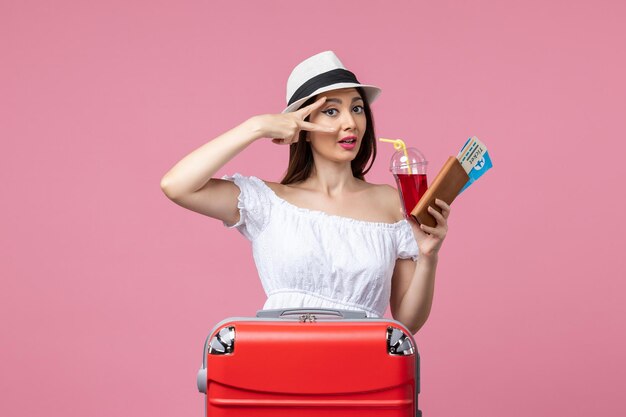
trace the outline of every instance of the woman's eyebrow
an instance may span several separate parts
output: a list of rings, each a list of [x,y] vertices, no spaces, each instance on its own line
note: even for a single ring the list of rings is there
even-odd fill
[[[327,98],[326,102],[336,102],[341,104],[342,102],[342,100],[338,98]],[[353,97],[351,102],[354,102],[358,100],[362,100],[362,98],[358,96],[357,97]]]

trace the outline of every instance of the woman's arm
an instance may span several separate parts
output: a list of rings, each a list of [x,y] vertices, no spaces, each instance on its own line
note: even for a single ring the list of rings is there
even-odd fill
[[[177,204],[190,210],[233,224],[238,221],[239,214],[237,206],[239,191],[238,187],[230,181],[211,178],[221,167],[252,143],[263,136],[262,127],[259,122],[258,116],[255,116],[200,147],[186,156],[177,163],[165,174],[161,181],[161,188],[167,197]]]
[[[241,124],[226,132],[195,150],[176,163],[164,176],[161,181],[161,188],[168,197],[174,199],[178,196],[192,193],[201,189],[219,169],[244,149],[255,141],[263,136],[262,125],[258,123],[258,116],[254,116]]]
[[[416,263],[411,260],[397,259],[392,278],[392,292],[390,300],[390,304],[392,315],[395,319],[403,323],[414,335],[424,325],[430,313],[433,299],[436,270],[438,262],[438,253],[447,233],[447,221],[450,211],[450,206],[437,198],[436,203],[442,210],[442,214],[429,207],[429,211],[437,221],[437,227],[430,227],[423,225],[418,226],[414,220],[410,221],[419,249],[419,256]]]
[[[329,132],[328,128],[303,121],[310,113],[321,106],[325,98],[295,112],[283,114],[267,114],[254,116],[190,153],[173,166],[164,176],[161,181],[161,188],[168,198],[185,208],[231,223],[236,222],[238,217],[237,200],[239,193],[238,187],[230,181],[211,178],[215,173],[229,161],[255,141],[261,138],[272,138],[275,143],[288,144],[296,141],[300,130],[313,130]]]
[[[437,263],[437,256],[429,259],[420,256],[416,263],[410,259],[398,259],[396,265],[392,279],[392,287],[391,310],[393,318],[403,323],[414,335],[423,326],[430,314],[434,292],[434,287]]]

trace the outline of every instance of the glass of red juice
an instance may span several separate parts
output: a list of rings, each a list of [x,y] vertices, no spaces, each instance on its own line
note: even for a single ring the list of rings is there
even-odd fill
[[[408,218],[411,212],[417,204],[428,188],[427,181],[427,174],[426,172],[428,163],[423,154],[415,148],[410,147],[406,149],[406,154],[403,149],[395,152],[391,159],[390,169],[394,176],[403,205],[405,217]]]

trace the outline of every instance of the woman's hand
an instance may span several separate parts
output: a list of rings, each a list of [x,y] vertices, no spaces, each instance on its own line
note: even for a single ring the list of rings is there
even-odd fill
[[[409,220],[412,227],[418,246],[420,255],[429,258],[436,258],[439,251],[446,236],[448,229],[447,220],[451,210],[449,205],[442,200],[436,198],[435,203],[441,208],[442,212],[441,214],[431,206],[428,209],[429,213],[436,219],[437,223],[436,227],[431,227],[424,225],[419,225],[411,216]]]
[[[304,121],[312,112],[320,108],[326,100],[325,96],[310,105],[299,109],[293,112],[277,114],[267,114],[258,116],[257,120],[260,125],[259,129],[261,130],[263,137],[271,138],[273,143],[280,144],[290,144],[299,141],[299,134],[301,130],[322,132],[323,133],[333,133],[337,129]]]

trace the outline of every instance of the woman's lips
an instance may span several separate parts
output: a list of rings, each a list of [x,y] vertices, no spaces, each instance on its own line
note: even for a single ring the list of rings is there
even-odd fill
[[[356,142],[349,143],[343,142],[339,142],[339,144],[343,149],[350,150],[355,148],[356,146]]]
[[[347,150],[349,150],[353,149],[356,145],[356,140],[357,140],[356,136],[348,136],[339,141],[338,144],[343,148]]]

